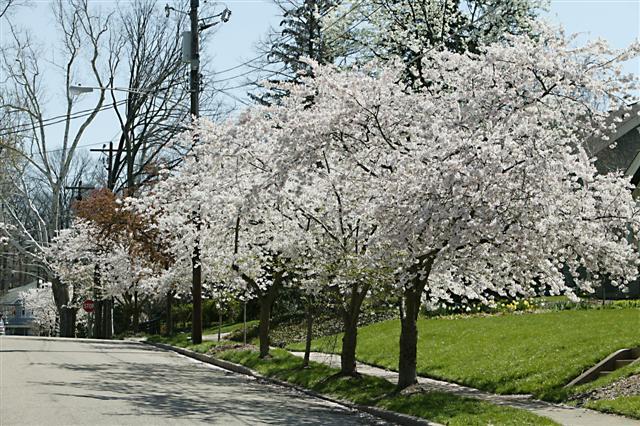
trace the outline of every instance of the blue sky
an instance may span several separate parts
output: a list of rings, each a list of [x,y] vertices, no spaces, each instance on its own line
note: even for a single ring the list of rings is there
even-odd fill
[[[640,0],[556,0],[550,2],[550,11],[546,16],[551,22],[562,24],[568,33],[581,33],[580,40],[592,39],[600,37],[608,41],[612,46],[622,48],[640,37]],[[269,27],[277,27],[280,20],[278,13],[279,9],[269,0],[228,0],[224,2],[233,12],[230,21],[219,28],[208,52],[214,59],[214,68],[218,70],[228,69],[256,56],[255,44],[268,33]],[[44,44],[58,37],[56,33],[50,8],[51,1],[30,0],[31,7],[19,8],[12,21],[29,29]],[[102,112],[103,115],[87,133],[81,144],[88,145],[107,140],[117,133],[113,120],[107,115],[111,112]],[[54,116],[62,113],[56,106],[56,97],[62,94],[61,82],[52,76],[47,81],[50,90],[47,116]],[[626,65],[626,71],[640,74],[640,59]],[[94,94],[88,94],[86,99],[78,105],[77,109],[90,108]],[[225,78],[240,74],[248,69],[241,68],[221,75],[215,78]],[[90,0],[91,3],[99,3],[101,7],[108,8],[116,3],[110,0],[102,1]],[[6,35],[6,28],[0,28],[0,42],[4,42]],[[55,75],[56,69],[50,68],[51,75]],[[237,83],[243,83],[243,79],[239,76]],[[52,126],[52,132],[61,131]],[[242,95],[241,91],[235,91],[235,95]],[[44,62],[45,73],[48,65]],[[228,85],[235,85],[233,81]],[[164,0],[158,2],[164,4]]]

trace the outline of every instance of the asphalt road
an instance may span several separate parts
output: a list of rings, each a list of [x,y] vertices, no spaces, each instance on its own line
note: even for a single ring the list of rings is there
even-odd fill
[[[135,342],[106,342],[83,340],[0,336],[0,425],[170,425],[195,424],[248,425],[266,424],[277,425],[381,425],[385,423],[374,418],[282,387],[260,383],[250,378],[225,371],[184,357]]]

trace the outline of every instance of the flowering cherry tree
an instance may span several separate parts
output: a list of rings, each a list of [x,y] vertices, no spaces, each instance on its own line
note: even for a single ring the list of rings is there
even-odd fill
[[[41,283],[37,288],[33,288],[21,293],[20,296],[24,303],[24,307],[32,314],[34,324],[37,329],[39,334],[53,335],[56,327],[57,313],[57,308],[53,296],[50,283]]]
[[[523,297],[541,293],[574,295],[576,288],[593,292],[594,280],[605,275],[621,286],[637,275],[638,261],[636,245],[628,235],[637,233],[639,224],[628,181],[619,174],[599,176],[583,144],[587,137],[615,131],[615,123],[607,124],[607,109],[626,108],[637,82],[620,73],[619,63],[638,53],[638,46],[617,53],[600,42],[577,48],[550,29],[538,28],[538,37],[509,36],[474,53],[427,52],[420,65],[425,85],[420,91],[402,86],[405,65],[372,63],[346,71],[314,65],[313,78],[301,78],[302,84],[284,84],[279,87],[291,94],[276,105],[251,109],[236,121],[220,124],[200,122],[194,130],[201,143],[178,171],[133,203],[138,211],[157,216],[153,226],[171,242],[172,257],[187,265],[195,245],[201,247],[203,269],[211,282],[222,282],[239,292],[250,292],[261,300],[261,325],[268,331],[269,310],[278,287],[286,283],[330,288],[339,295],[344,328],[341,373],[354,375],[358,317],[364,298],[372,292],[393,285],[402,299],[399,377],[399,388],[416,383],[417,315],[423,303],[446,303],[455,299],[492,304],[497,297]],[[261,355],[268,353],[268,340],[261,338]]]
[[[10,238],[10,234],[14,227],[11,225],[1,222],[0,223],[0,245],[6,244],[9,242]]]
[[[201,264],[205,279],[205,292],[220,291],[224,283],[224,292],[256,298],[260,305],[260,356],[268,356],[271,307],[281,287],[290,283],[298,254],[304,242],[298,238],[298,224],[281,214],[276,183],[271,163],[272,139],[277,137],[279,131],[270,120],[258,111],[251,111],[241,117],[239,123],[232,122],[216,124],[201,120],[193,130],[198,136],[199,144],[175,174],[160,182],[139,199],[128,201],[138,212],[155,216],[154,226],[162,237],[170,241],[171,257],[185,265],[192,256],[194,246],[199,247]]]
[[[98,231],[87,221],[77,220],[70,229],[61,230],[48,246],[44,250],[44,256],[55,280],[59,280],[58,291],[53,291],[53,295],[60,312],[61,330],[67,330],[71,334],[75,328],[78,309],[82,301],[92,293],[91,289],[93,285],[98,250],[93,235]],[[74,337],[70,335],[64,337]]]
[[[358,266],[342,271],[394,271],[395,284],[403,297],[399,387],[414,384],[417,335],[416,320],[422,301],[447,302],[454,297],[491,303],[495,297],[530,296],[541,292],[574,294],[565,277],[571,275],[581,290],[593,291],[593,284],[581,271],[588,270],[593,278],[606,274],[621,285],[637,275],[638,258],[635,244],[628,239],[629,232],[638,230],[637,209],[631,195],[629,182],[619,175],[599,176],[582,143],[588,135],[606,132],[606,109],[626,106],[636,81],[620,74],[619,63],[637,53],[637,46],[615,53],[600,42],[580,48],[571,48],[564,38],[542,27],[538,40],[515,36],[485,48],[479,55],[435,52],[423,61],[423,74],[430,83],[421,93],[401,90],[401,66],[370,65],[344,73],[329,67],[317,67],[304,85],[287,87],[291,96],[269,112],[279,128],[287,128],[295,138],[281,138],[276,161],[287,175],[289,199],[323,231],[323,245],[335,237]],[[345,281],[354,283],[361,279],[351,274]],[[328,212],[329,221],[319,220]]]

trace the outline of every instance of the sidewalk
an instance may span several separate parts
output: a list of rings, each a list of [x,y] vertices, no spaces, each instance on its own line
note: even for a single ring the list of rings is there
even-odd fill
[[[216,334],[207,335],[203,335],[202,338],[203,341],[219,341],[217,332]],[[231,334],[232,333],[226,332],[220,334],[220,340],[225,340],[227,336]]]
[[[457,395],[484,400],[499,405],[503,405],[526,410],[551,419],[566,426],[640,426],[640,421],[619,416],[601,413],[593,410],[578,408],[536,400],[526,395],[500,395],[489,393],[476,389],[443,381],[420,377],[418,383],[428,390],[449,392]],[[358,362],[357,368],[360,373],[384,378],[394,383],[397,382],[398,373]],[[311,360],[340,368],[340,354],[330,354],[311,352]],[[290,352],[299,357],[304,357],[304,352]]]

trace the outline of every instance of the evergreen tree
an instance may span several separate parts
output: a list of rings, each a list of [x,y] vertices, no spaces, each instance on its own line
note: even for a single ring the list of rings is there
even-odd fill
[[[283,17],[278,30],[273,30],[269,37],[271,41],[265,46],[267,52],[266,63],[263,68],[271,68],[274,78],[268,80],[269,83],[284,81],[298,82],[302,75],[308,75],[312,72],[311,68],[302,58],[309,58],[323,65],[333,63],[336,57],[336,51],[332,45],[332,41],[328,36],[325,30],[327,26],[322,19],[337,6],[337,0],[297,0],[291,1],[275,0],[277,5],[281,8]],[[250,94],[250,97],[262,104],[270,104],[278,101],[282,96],[287,96],[284,90],[270,88],[259,94]]]

